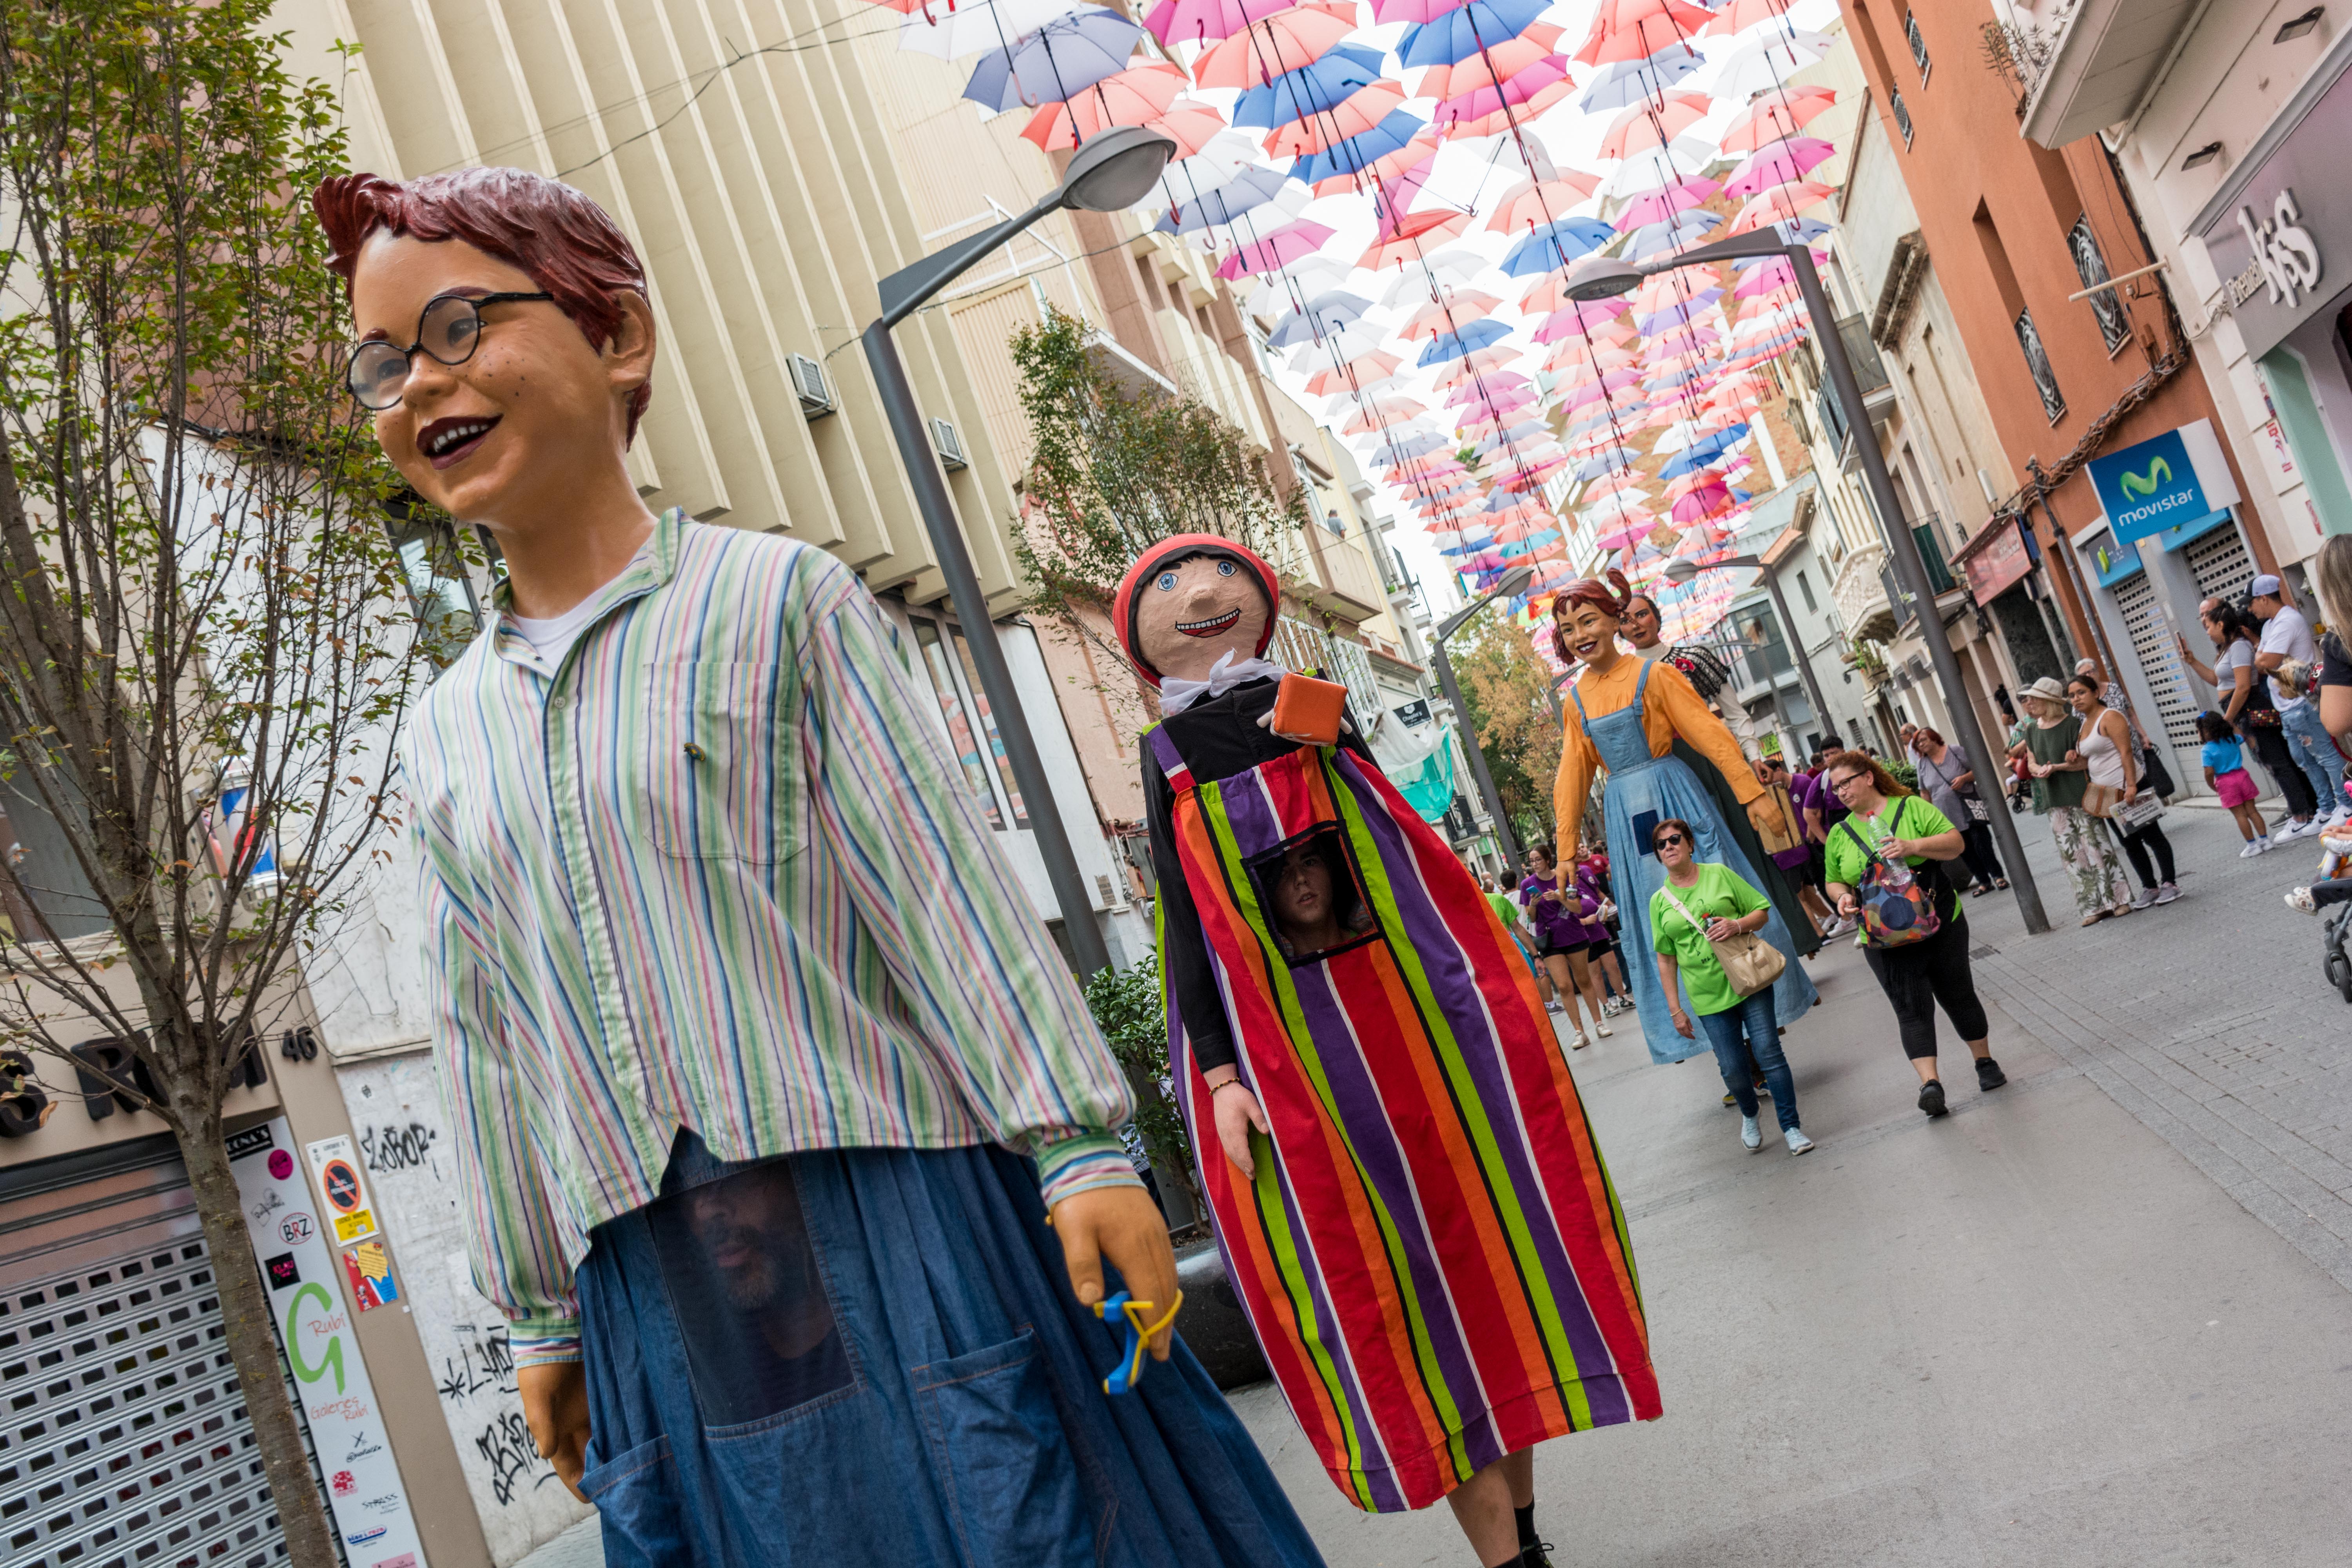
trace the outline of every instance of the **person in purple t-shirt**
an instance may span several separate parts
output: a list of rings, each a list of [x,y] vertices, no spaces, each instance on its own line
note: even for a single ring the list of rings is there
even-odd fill
[[[1598,979],[1588,963],[1588,953],[1595,940],[1607,941],[1606,930],[1597,924],[1599,902],[1579,890],[1575,878],[1559,873],[1550,843],[1529,847],[1523,860],[1528,874],[1519,888],[1519,900],[1537,940],[1538,952],[1576,1031],[1570,1048],[1589,1047],[1592,1037],[1607,1037],[1613,1033],[1607,1024]],[[1592,1034],[1586,1034],[1577,1005],[1579,997],[1592,1016]]]

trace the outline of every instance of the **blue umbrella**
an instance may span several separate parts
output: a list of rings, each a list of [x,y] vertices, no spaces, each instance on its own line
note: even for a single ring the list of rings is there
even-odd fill
[[[1517,278],[1538,275],[1564,266],[1612,241],[1616,236],[1608,225],[1591,217],[1571,217],[1535,228],[1516,242],[1500,265],[1506,275]]]
[[[984,56],[961,96],[997,112],[1066,100],[1106,78],[1124,70],[1146,29],[1129,19],[1097,5],[1058,19]]]
[[[1638,261],[1684,247],[1712,231],[1725,220],[1702,209],[1690,209],[1666,221],[1643,226],[1632,231],[1622,256],[1626,259]]]
[[[1644,59],[1623,61],[1608,66],[1593,79],[1579,100],[1579,106],[1590,112],[1621,110],[1645,100],[1654,100],[1700,67],[1703,58],[1686,44],[1676,43]]]
[[[1383,58],[1380,52],[1357,44],[1339,44],[1307,66],[1275,77],[1271,81],[1244,91],[1234,107],[1231,122],[1237,127],[1278,128],[1315,113],[1329,111],[1361,88],[1381,79]]]
[[[1500,321],[1487,319],[1472,322],[1458,331],[1437,334],[1426,343],[1416,363],[1416,368],[1423,368],[1465,357],[1509,335],[1513,328]]]
[[[1273,199],[1287,181],[1287,174],[1265,165],[1254,165],[1240,172],[1233,179],[1169,210],[1155,226],[1155,231],[1171,234],[1191,233],[1205,226],[1232,223],[1234,218]]]
[[[1329,290],[1307,302],[1303,310],[1294,311],[1282,320],[1265,340],[1270,347],[1286,348],[1331,332],[1360,319],[1371,306],[1371,302],[1342,290]]]
[[[1401,62],[1406,68],[1455,64],[1488,47],[1517,37],[1549,9],[1550,0],[1469,0],[1469,3],[1423,24],[1408,27],[1397,46]]]
[[[1293,162],[1292,175],[1311,185],[1328,178],[1360,174],[1384,156],[1406,145],[1428,122],[1401,109],[1392,110],[1378,126],[1332,144],[1325,153],[1304,155]]]

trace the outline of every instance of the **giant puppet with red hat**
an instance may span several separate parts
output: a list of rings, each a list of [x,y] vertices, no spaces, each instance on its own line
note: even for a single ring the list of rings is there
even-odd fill
[[[1276,571],[1255,553],[1213,534],[1160,540],[1129,568],[1114,596],[1114,629],[1142,679],[1160,690],[1163,719],[1141,742],[1174,1078],[1231,1279],[1292,1409],[1336,1485],[1367,1510],[1418,1510],[1448,1496],[1486,1563],[1497,1531],[1519,1531],[1533,1549],[1531,1447],[1572,1430],[1656,1417],[1661,1407],[1627,1237],[1570,1071],[1527,967],[1469,872],[1387,779],[1338,706],[1346,689],[1266,660],[1282,595]]]

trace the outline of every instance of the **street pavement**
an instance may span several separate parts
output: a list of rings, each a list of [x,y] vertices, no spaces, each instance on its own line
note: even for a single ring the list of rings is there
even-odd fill
[[[2029,939],[2009,894],[1969,903],[1977,972],[2010,1086],[1982,1096],[1946,1026],[1950,1117],[1925,1120],[1885,1004],[1859,952],[1840,944],[1811,963],[1823,1001],[1786,1037],[1812,1154],[1743,1151],[1710,1059],[1653,1067],[1633,1022],[1570,1059],[1631,1220],[1666,1413],[1658,1423],[1576,1435],[1538,1450],[1538,1520],[1559,1568],[1811,1568],[1817,1564],[2334,1567],[2352,1560],[2352,1497],[2343,1484],[2352,1422],[2352,1013],[2319,974],[2317,921],[2285,909],[2280,892],[2310,876],[2315,840],[2245,862],[2227,813],[2177,808],[2166,819],[2182,869],[2179,902],[2082,930],[2040,822],[2019,819],[2055,929]],[[1334,1568],[1474,1563],[1445,1508],[1391,1518],[1358,1513],[1321,1475],[1271,1384],[1234,1398]],[[534,1568],[592,1568],[593,1541],[574,1536],[530,1560]]]

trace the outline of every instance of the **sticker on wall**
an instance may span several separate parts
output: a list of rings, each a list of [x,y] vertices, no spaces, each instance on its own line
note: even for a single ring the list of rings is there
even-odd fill
[[[380,1238],[362,1242],[342,1250],[342,1258],[355,1310],[364,1312],[375,1307],[398,1300],[400,1293],[392,1276],[385,1246]]]
[[[324,1215],[338,1245],[347,1246],[376,1233],[378,1227],[361,1173],[358,1156],[350,1137],[340,1135],[306,1143],[303,1147],[322,1202]]]

